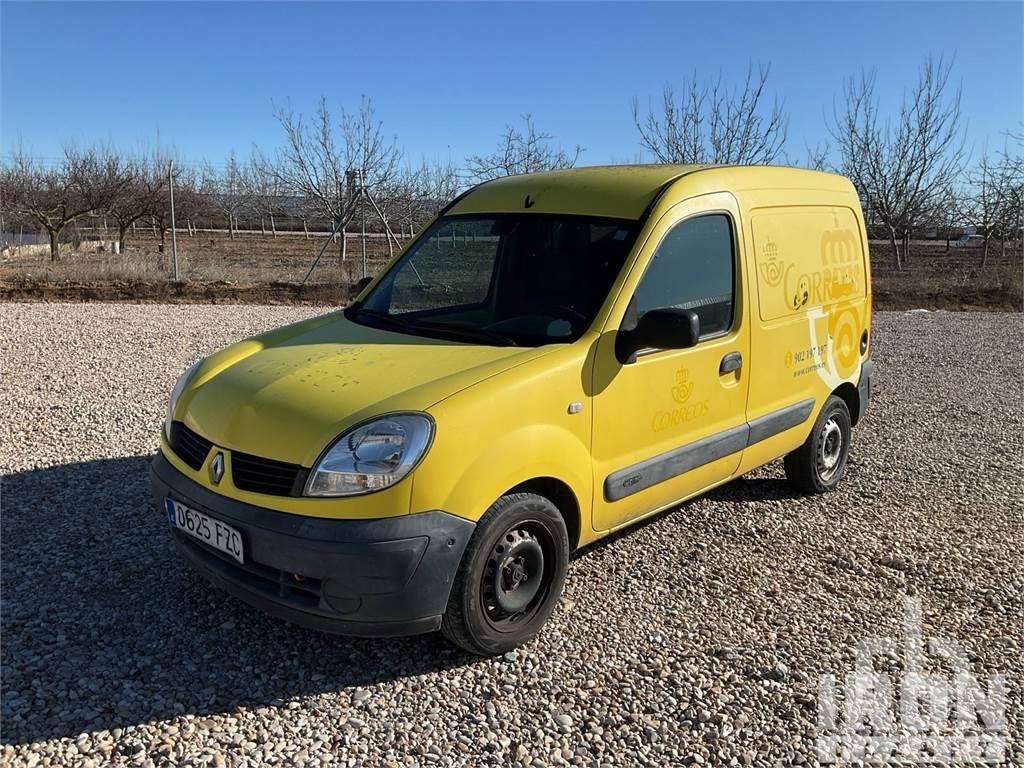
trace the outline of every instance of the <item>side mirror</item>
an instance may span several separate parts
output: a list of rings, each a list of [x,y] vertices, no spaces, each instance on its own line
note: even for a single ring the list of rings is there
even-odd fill
[[[616,350],[618,358],[624,362],[630,362],[635,359],[635,353],[640,350],[649,348],[660,349],[680,349],[692,347],[697,344],[700,334],[700,325],[699,316],[690,309],[663,308],[650,310],[641,317],[632,331],[620,331],[616,340]]]
[[[363,277],[355,283],[354,287],[354,291],[353,295],[358,295],[372,282],[373,278],[371,277]]]

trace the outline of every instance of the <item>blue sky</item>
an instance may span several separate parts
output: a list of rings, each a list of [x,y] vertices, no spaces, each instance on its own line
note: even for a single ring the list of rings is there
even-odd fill
[[[955,56],[954,76],[961,84],[971,144],[1001,143],[1000,133],[1022,121],[1022,3],[756,3],[563,4],[131,3],[0,3],[0,146],[5,152],[19,142],[39,157],[55,157],[64,141],[107,141],[126,147],[172,145],[189,159],[221,160],[233,149],[246,156],[254,143],[273,148],[282,135],[273,117],[275,105],[311,112],[322,94],[332,106],[357,106],[362,93],[371,96],[388,132],[396,134],[409,159],[454,157],[490,150],[504,125],[527,111],[565,146],[584,145],[584,164],[633,160],[640,150],[630,113],[631,98],[656,96],[665,84],[695,72],[740,81],[750,61],[772,65],[770,88],[784,98],[790,115],[789,156],[802,160],[805,144],[825,140],[823,117],[847,76],[875,66],[883,104],[895,108],[927,54]]]

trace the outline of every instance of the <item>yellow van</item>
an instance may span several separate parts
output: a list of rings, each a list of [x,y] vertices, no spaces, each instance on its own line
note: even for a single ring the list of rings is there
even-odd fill
[[[442,630],[451,641],[478,654],[502,653],[534,637],[557,603],[571,551],[783,456],[788,480],[809,494],[831,490],[841,481],[854,425],[864,414],[870,395],[870,279],[863,216],[854,187],[840,176],[790,168],[658,165],[575,169],[504,178],[479,185],[455,200],[344,309],[239,342],[193,365],[174,386],[151,481],[179,552],[197,571],[232,594],[295,623],[342,634],[385,636]]]

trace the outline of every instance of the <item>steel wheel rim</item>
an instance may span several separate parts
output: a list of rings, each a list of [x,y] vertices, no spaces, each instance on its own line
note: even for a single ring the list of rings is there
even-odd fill
[[[554,539],[543,524],[536,520],[514,524],[502,534],[491,548],[483,573],[480,586],[480,596],[484,616],[491,627],[500,632],[513,632],[529,623],[541,610],[549,595],[555,560]]]
[[[830,417],[823,426],[819,440],[817,460],[819,476],[824,480],[830,480],[839,471],[844,443],[842,430],[834,416]]]

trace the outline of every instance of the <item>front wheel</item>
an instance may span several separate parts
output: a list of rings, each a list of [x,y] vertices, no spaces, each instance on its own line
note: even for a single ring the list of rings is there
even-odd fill
[[[516,493],[502,497],[490,507],[481,519],[468,545],[456,575],[446,612],[442,620],[442,631],[446,638],[463,649],[481,655],[496,655],[520,646],[534,637],[552,612],[561,592],[568,564],[569,544],[565,522],[557,508],[546,498],[531,493]]]
[[[796,487],[808,493],[817,494],[833,490],[841,480],[848,458],[851,434],[851,419],[847,404],[840,398],[833,395],[828,398],[809,436],[803,445],[785,457],[784,464],[788,480]]]

